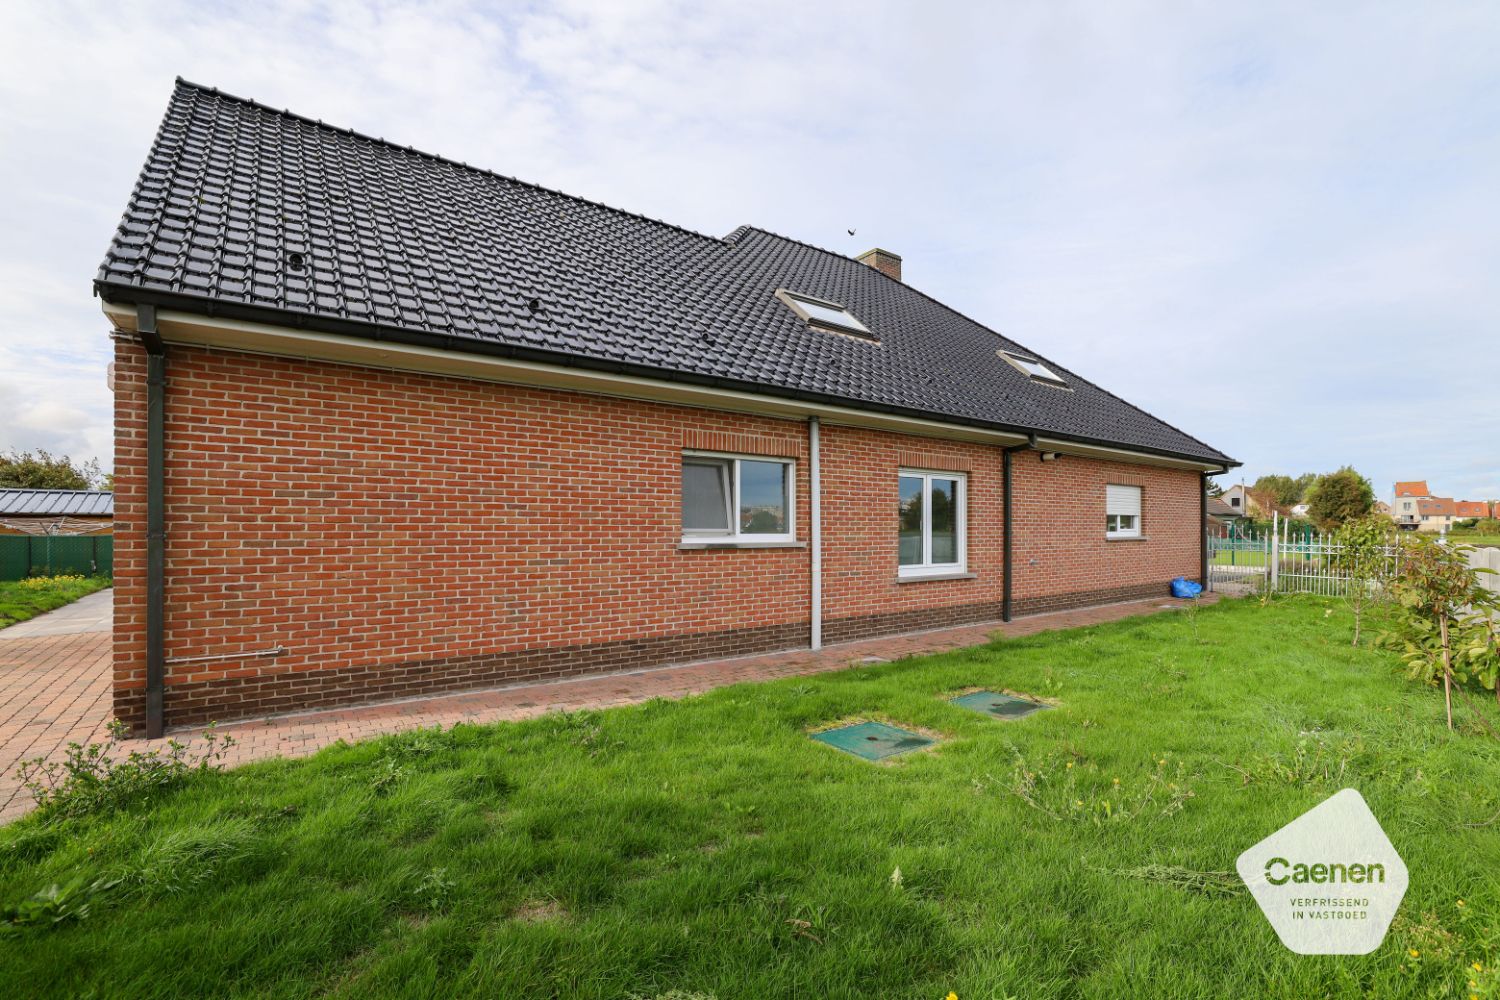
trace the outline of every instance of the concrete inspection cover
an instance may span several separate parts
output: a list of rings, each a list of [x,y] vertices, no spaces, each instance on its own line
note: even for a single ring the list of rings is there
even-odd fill
[[[979,691],[952,699],[953,704],[1000,719],[1014,719],[1023,717],[1037,711],[1050,707],[1044,704],[988,691]]]
[[[932,745],[937,741],[916,733],[878,722],[865,722],[812,734],[812,739],[867,760],[876,761]]]

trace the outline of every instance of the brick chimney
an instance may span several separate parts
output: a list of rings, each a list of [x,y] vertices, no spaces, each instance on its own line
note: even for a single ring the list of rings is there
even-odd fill
[[[902,259],[898,254],[879,248],[873,248],[856,257],[859,262],[869,265],[895,280],[900,281],[902,277]]]

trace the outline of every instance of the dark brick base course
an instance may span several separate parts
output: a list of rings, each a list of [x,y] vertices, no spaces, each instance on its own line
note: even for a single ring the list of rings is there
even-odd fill
[[[174,728],[320,708],[361,704],[515,683],[544,681],[806,647],[810,624],[799,623],[711,633],[526,650],[482,656],[266,674],[254,677],[169,685],[166,690],[166,725]],[[1001,602],[979,603],[831,620],[824,623],[824,641],[833,644],[866,638],[1001,620]],[[1028,598],[1014,602],[1015,617],[1170,595],[1165,582],[1127,587]],[[144,690],[115,690],[114,716],[126,722],[134,736],[144,733]]]
[[[173,728],[319,708],[385,701],[462,690],[631,670],[674,663],[732,657],[807,646],[810,624],[804,622],[720,632],[524,650],[468,657],[278,673],[205,682],[168,684],[165,693],[165,725]],[[145,733],[145,691],[115,689],[114,712],[136,736]]]

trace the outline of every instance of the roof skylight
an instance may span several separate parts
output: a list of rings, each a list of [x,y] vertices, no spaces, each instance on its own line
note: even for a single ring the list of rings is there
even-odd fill
[[[810,325],[872,339],[873,335],[868,328],[840,304],[781,289],[775,294]]]
[[[1039,360],[1006,351],[1000,350],[998,354],[1018,370],[1036,380],[1061,386],[1066,385],[1065,380],[1054,372]]]

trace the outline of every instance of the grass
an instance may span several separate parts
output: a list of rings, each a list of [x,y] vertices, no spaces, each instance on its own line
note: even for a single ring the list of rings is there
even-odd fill
[[[112,581],[108,577],[72,575],[62,575],[49,577],[32,577],[22,580],[0,582],[0,629],[71,603],[85,596],[110,586]]]
[[[799,998],[1205,997],[1496,996],[1493,963],[1500,940],[1500,745],[1472,728],[1445,730],[1440,695],[1403,680],[1393,656],[1349,648],[1350,617],[1338,602],[1301,596],[1166,614],[806,678],[727,688],[690,699],[492,726],[417,733],[206,775],[119,812],[49,823],[35,816],[0,831],[0,907],[56,886],[89,904],[88,916],[0,937],[0,996],[650,997]],[[1360,789],[1412,871],[1410,889],[1387,941],[1369,957],[1299,957],[1285,950],[1231,873],[1239,853],[1346,785]],[[875,766],[809,740],[808,730],[852,717],[886,720],[944,736],[940,746]],[[948,704],[944,696],[977,687],[1034,695],[1056,705],[1019,722],[998,722]]]
[[[1500,548],[1500,537],[1469,535],[1458,533],[1452,533],[1449,537],[1454,542],[1483,547],[1495,547]]]

